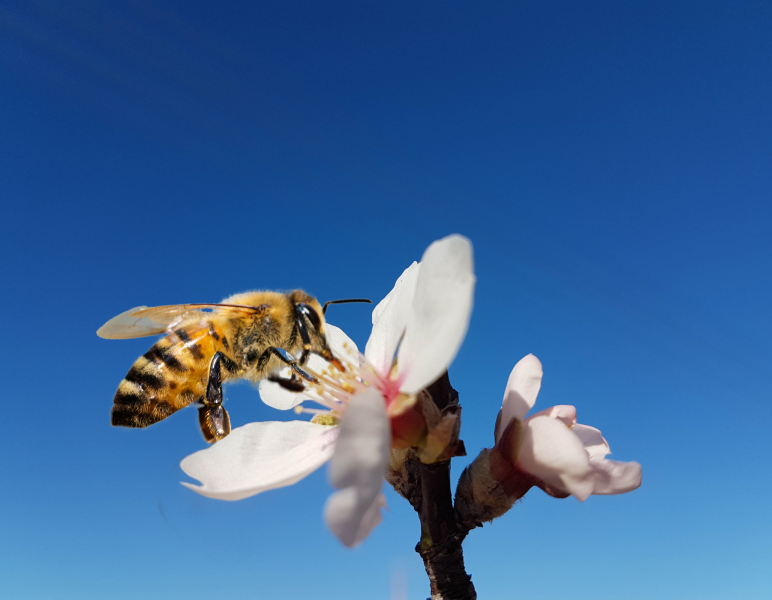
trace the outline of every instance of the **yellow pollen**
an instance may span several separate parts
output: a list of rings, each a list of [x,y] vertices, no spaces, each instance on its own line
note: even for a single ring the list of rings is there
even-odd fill
[[[311,420],[312,423],[329,426],[333,426],[338,424],[338,419],[330,413],[325,414],[318,414],[314,416]]]

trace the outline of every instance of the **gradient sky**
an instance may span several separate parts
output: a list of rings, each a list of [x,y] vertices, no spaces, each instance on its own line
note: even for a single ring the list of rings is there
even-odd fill
[[[464,409],[462,437],[471,456],[453,463],[453,478],[491,439],[509,369],[529,351],[541,358],[546,375],[536,407],[574,403],[581,422],[601,428],[617,458],[643,464],[643,487],[629,495],[556,500],[536,489],[503,518],[472,532],[465,544],[466,563],[481,598],[580,599],[772,598],[772,520],[769,516],[772,332],[772,8],[765,2],[414,3],[288,2],[215,8],[212,2],[0,2],[0,244],[2,277],[5,452],[0,469],[0,582],[7,598],[384,598],[406,587],[410,599],[424,599],[429,588],[415,547],[419,521],[406,502],[389,490],[390,513],[362,547],[348,551],[325,529],[320,512],[330,491],[324,468],[295,486],[231,504],[202,498],[180,486],[179,460],[204,446],[192,408],[142,432],[109,427],[111,399],[122,376],[153,340],[104,341],[94,333],[107,319],[133,306],[215,301],[244,290],[304,288],[323,300],[361,295],[379,301],[431,241],[458,231],[473,240],[478,283],[469,335],[449,372]],[[242,383],[225,388],[233,424],[295,417],[263,406],[255,389]],[[364,348],[371,319],[367,305],[332,308],[328,316]]]

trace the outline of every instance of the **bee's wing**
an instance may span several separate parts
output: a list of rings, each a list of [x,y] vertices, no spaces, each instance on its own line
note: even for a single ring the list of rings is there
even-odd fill
[[[269,305],[254,306],[219,304],[184,304],[153,307],[142,306],[133,308],[114,317],[97,330],[97,336],[107,339],[126,339],[143,337],[163,333],[173,326],[196,317],[208,317],[217,316],[234,317],[240,315],[247,315],[260,313],[267,309]]]

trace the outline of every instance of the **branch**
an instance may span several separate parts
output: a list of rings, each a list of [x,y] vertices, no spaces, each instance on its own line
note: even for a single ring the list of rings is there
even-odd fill
[[[393,450],[388,479],[398,493],[407,499],[418,513],[421,524],[421,539],[416,548],[423,561],[431,585],[431,600],[475,600],[477,596],[470,576],[466,573],[463,560],[462,542],[467,532],[457,530],[450,483],[450,459],[426,464],[421,462],[413,448],[405,450]],[[460,420],[460,407],[458,403],[458,393],[451,387],[447,372],[433,384],[420,393],[426,397],[418,400],[431,400],[443,415],[456,414]],[[462,449],[461,443],[457,447],[454,440],[453,446]]]

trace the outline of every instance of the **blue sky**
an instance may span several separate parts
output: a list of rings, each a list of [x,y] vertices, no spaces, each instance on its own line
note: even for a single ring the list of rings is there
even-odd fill
[[[454,461],[453,476],[492,439],[493,425],[510,368],[529,351],[541,358],[546,374],[537,406],[575,404],[582,422],[601,428],[617,458],[643,464],[643,487],[626,496],[556,500],[535,489],[502,519],[469,534],[465,560],[481,598],[770,598],[772,522],[768,516],[771,330],[772,122],[772,11],[768,3],[328,3],[296,2],[218,7],[204,3],[126,3],[0,2],[0,242],[2,278],[5,446],[0,493],[0,581],[12,598],[252,598],[256,597],[389,598],[391,587],[406,585],[410,599],[427,597],[422,563],[412,549],[420,534],[413,509],[391,492],[385,521],[359,549],[345,550],[325,528],[320,512],[330,490],[324,468],[298,485],[233,504],[201,498],[180,486],[179,459],[204,446],[193,409],[143,431],[110,428],[109,413],[116,385],[152,340],[104,341],[94,335],[101,323],[132,306],[215,301],[244,290],[304,288],[323,300],[356,295],[381,300],[398,276],[434,240],[457,231],[474,243],[478,283],[470,332],[449,374],[465,408],[462,435],[471,457]],[[233,424],[294,417],[263,406],[255,389],[243,384],[226,388]],[[333,307],[328,316],[363,347],[369,332],[368,306]]]

